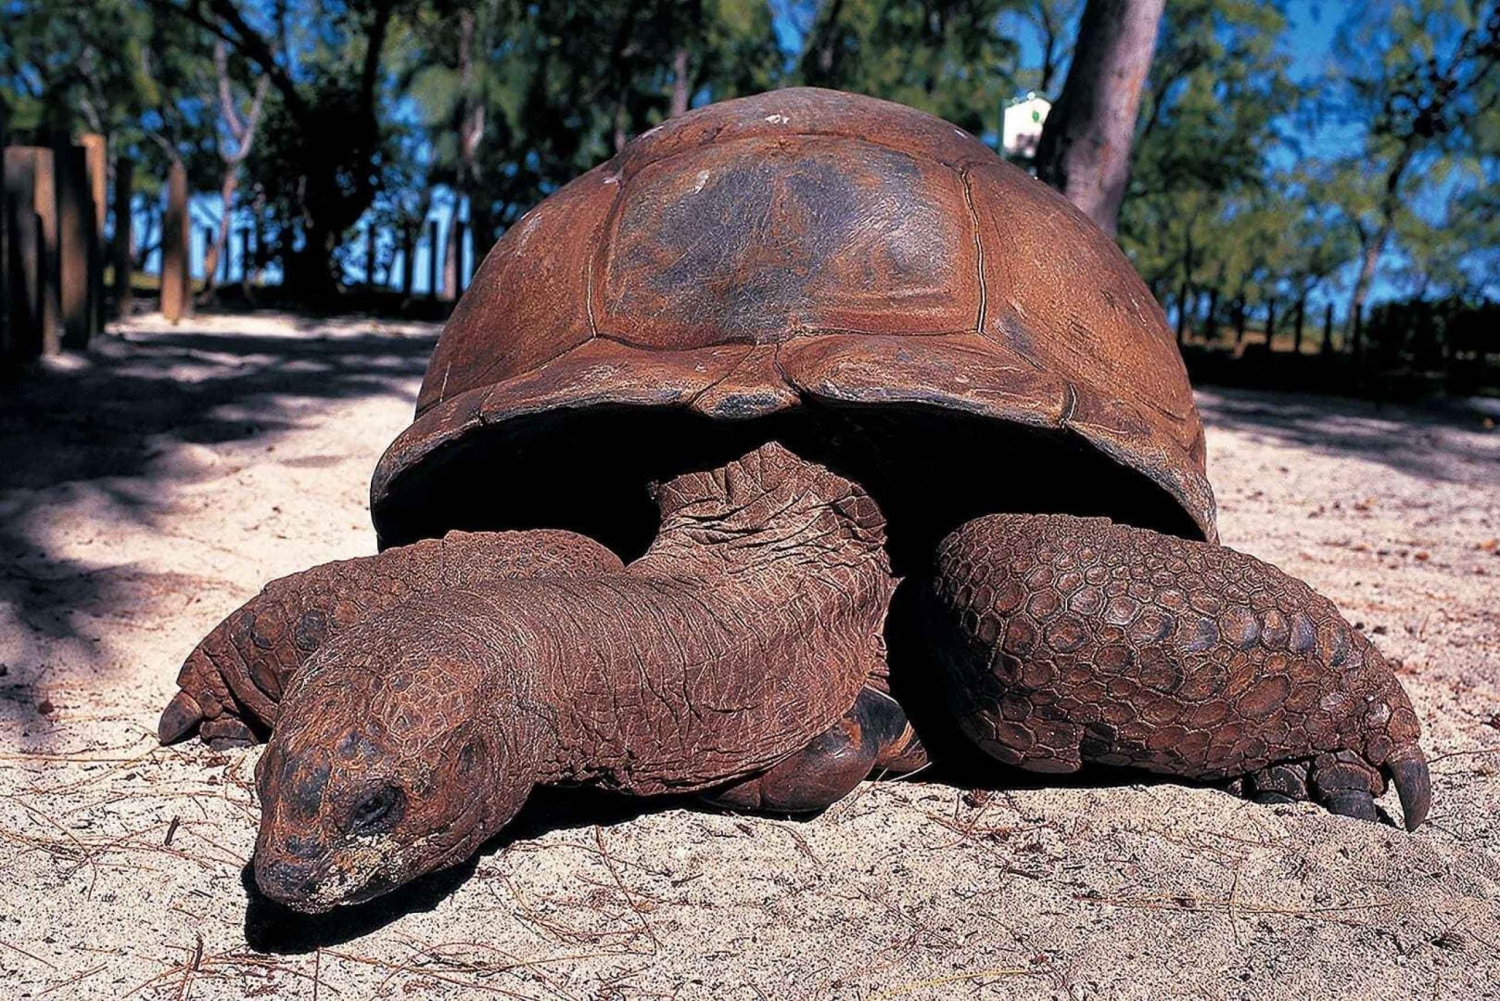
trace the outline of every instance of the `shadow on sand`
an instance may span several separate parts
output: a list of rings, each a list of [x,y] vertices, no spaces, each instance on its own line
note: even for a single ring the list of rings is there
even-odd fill
[[[1480,485],[1495,482],[1500,472],[1500,434],[1493,430],[1500,421],[1500,399],[1438,399],[1398,405],[1346,397],[1215,387],[1197,393],[1198,407],[1207,426],[1253,433],[1275,444],[1306,449],[1325,455],[1352,457],[1379,463],[1406,474],[1435,482]]]
[[[140,604],[139,574],[129,566],[95,567],[48,552],[50,508],[81,498],[96,503],[112,517],[151,525],[180,489],[201,477],[201,472],[172,464],[179,446],[262,440],[270,445],[327,401],[386,395],[414,402],[414,385],[423,372],[437,335],[364,334],[292,335],[193,332],[190,327],[179,332],[100,337],[86,357],[69,356],[12,373],[0,387],[0,605],[8,605],[32,635],[53,639],[75,638],[74,613],[108,614]],[[107,538],[111,524],[101,517],[98,534]]]

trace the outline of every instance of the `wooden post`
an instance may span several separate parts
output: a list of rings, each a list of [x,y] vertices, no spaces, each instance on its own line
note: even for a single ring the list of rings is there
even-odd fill
[[[116,319],[126,319],[131,313],[131,302],[134,252],[132,226],[133,180],[134,162],[131,158],[119,157],[115,161],[114,184],[114,228],[112,250],[113,265],[114,311]]]
[[[1297,299],[1294,322],[1294,354],[1300,355],[1302,350],[1306,300],[1305,294]]]
[[[429,221],[429,299],[438,299],[441,290],[439,285],[441,257],[441,248],[439,242],[439,225],[438,220],[434,219]]]
[[[203,249],[201,259],[204,272],[203,276],[205,287],[214,277],[208,273],[208,263],[215,236],[215,229],[211,226],[204,226],[203,231]]]
[[[52,149],[41,147],[13,147],[5,150],[7,189],[28,199],[32,222],[29,226],[23,201],[17,207],[19,230],[33,235],[35,246],[30,258],[25,263],[26,270],[35,272],[28,282],[35,295],[30,321],[33,325],[31,353],[52,354],[59,349],[61,338],[61,306],[58,281],[57,228],[57,200],[54,179],[54,158]]]
[[[6,269],[9,274],[9,295],[4,305],[11,338],[10,356],[17,359],[31,357],[41,351],[41,325],[39,221],[35,209],[33,162],[23,149],[4,149],[4,196],[8,221],[7,234],[10,255]]]
[[[108,211],[108,172],[106,139],[101,135],[91,133],[80,136],[79,145],[83,148],[86,175],[91,197],[93,230],[89,248],[89,288],[90,328],[96,334],[102,330],[105,320],[104,288],[105,242],[105,224]]]
[[[174,162],[170,168],[167,187],[167,202],[161,226],[161,310],[166,320],[175,323],[191,312],[190,288],[188,270],[190,235],[187,207],[187,182],[185,169],[181,162]]]
[[[1333,307],[1332,303],[1328,303],[1325,308],[1325,316],[1323,328],[1323,335],[1321,347],[1321,353],[1325,355],[1331,353],[1332,349]]]
[[[93,332],[93,314],[90,300],[91,278],[91,247],[96,239],[85,149],[60,141],[54,148],[62,328],[62,346],[75,350],[86,350]]]

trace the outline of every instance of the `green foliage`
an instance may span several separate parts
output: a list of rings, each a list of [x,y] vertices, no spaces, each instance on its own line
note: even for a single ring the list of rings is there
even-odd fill
[[[342,247],[355,239],[352,259],[363,260],[365,223],[372,219],[400,245],[443,198],[462,206],[481,250],[525,209],[638,134],[688,107],[794,82],[838,87],[915,105],[995,141],[1004,107],[1022,88],[1059,88],[1084,0],[65,0],[1,0],[0,91],[14,133],[24,141],[94,130],[141,163],[136,184],[150,210],[169,160],[183,161],[195,191],[218,190],[225,168],[213,49],[228,43],[230,91],[244,103],[261,79],[270,83],[262,122],[237,195],[240,214],[253,214],[286,275],[311,297],[330,293]],[[1290,78],[1287,3],[1252,0],[1170,0],[1144,96],[1130,189],[1121,214],[1120,241],[1160,298],[1199,309],[1212,296],[1226,318],[1234,302],[1338,297],[1357,307],[1372,288],[1429,302],[1494,294],[1500,256],[1500,20],[1495,0],[1391,0],[1346,6],[1327,77],[1296,82]]]
[[[879,0],[827,0],[818,6],[795,75],[799,83],[854,91],[903,103],[936,114],[978,135],[998,133],[1004,104],[1018,89],[1014,69],[1018,50],[1015,40],[1002,32],[1001,14],[1018,6],[1013,0],[926,0],[920,3],[892,3]]]

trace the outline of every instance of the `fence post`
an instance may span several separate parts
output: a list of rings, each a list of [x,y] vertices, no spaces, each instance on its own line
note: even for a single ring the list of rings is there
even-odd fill
[[[1302,347],[1306,300],[1305,294],[1297,299],[1294,322],[1294,354],[1300,355]]]
[[[174,161],[170,168],[167,189],[167,203],[161,226],[161,311],[169,322],[177,322],[191,311],[188,265],[190,245],[190,232],[187,211],[187,183],[185,169],[180,161]]]
[[[90,330],[95,333],[102,331],[105,320],[104,288],[105,240],[105,224],[108,211],[108,172],[106,139],[101,135],[90,133],[80,136],[79,143],[84,150],[85,169],[92,201],[92,238],[89,243],[89,282]]]
[[[4,151],[4,197],[9,222],[7,236],[10,254],[8,270],[14,280],[5,303],[11,340],[10,356],[19,359],[33,357],[43,350],[42,307],[40,280],[42,274],[40,220],[36,212],[34,162],[28,149],[11,148]]]
[[[92,197],[89,187],[86,150],[60,140],[54,149],[57,198],[57,219],[60,269],[63,346],[76,350],[86,349],[92,334],[93,319],[90,300],[91,276],[91,248],[95,231],[92,216]]]
[[[118,320],[130,316],[131,307],[133,256],[132,211],[134,162],[131,158],[119,157],[115,161],[114,192],[114,214],[115,218],[112,251],[114,274],[113,278],[115,315]]]
[[[440,288],[439,284],[440,276],[441,249],[439,243],[439,221],[433,218],[429,223],[429,298],[436,300],[440,294]]]
[[[29,172],[33,211],[36,218],[36,269],[37,310],[35,314],[39,325],[38,352],[51,355],[59,350],[61,339],[61,301],[60,297],[57,214],[57,191],[55,181],[55,160],[53,150],[45,147],[12,147],[7,153],[7,164],[14,155],[27,165],[21,169]]]

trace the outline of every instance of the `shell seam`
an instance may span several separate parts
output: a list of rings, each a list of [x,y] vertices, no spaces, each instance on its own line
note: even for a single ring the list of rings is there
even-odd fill
[[[987,293],[984,249],[977,212],[973,198],[968,169],[957,170],[962,184],[966,206],[970,217],[972,237],[976,249],[979,296],[978,312],[975,332],[983,336],[987,315]]]

